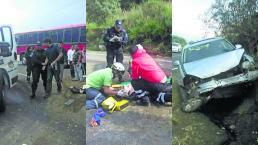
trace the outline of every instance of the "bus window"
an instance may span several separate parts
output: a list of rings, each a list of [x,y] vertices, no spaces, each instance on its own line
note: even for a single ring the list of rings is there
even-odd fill
[[[0,35],[0,42],[4,40],[3,39],[1,32]]]
[[[51,39],[53,43],[57,43],[58,42],[57,37],[57,32],[56,31],[52,31],[51,33],[50,31],[50,39]]]
[[[81,27],[80,40],[80,42],[82,42],[86,43],[86,27]]]
[[[72,31],[72,42],[78,42],[79,40],[79,28],[73,28]]]
[[[67,29],[69,30],[65,30],[64,41],[65,42],[71,42],[71,29]]]
[[[12,51],[13,47],[13,42],[11,29],[8,27],[3,27],[2,30],[3,34],[4,38],[3,36],[5,42],[7,42],[12,46],[10,47]]]
[[[40,31],[38,37],[40,38],[38,40],[41,42],[45,41],[43,39],[43,33],[41,32]]]
[[[33,34],[28,34],[28,44],[33,44],[32,35]]]
[[[24,34],[24,44],[28,44],[28,38],[27,34]]]
[[[43,41],[48,38],[49,40],[50,36],[49,38],[49,32],[47,31],[45,32],[43,32]]]
[[[58,30],[57,32],[58,42],[64,41],[63,40],[63,30]]]
[[[38,33],[36,31],[33,35],[33,44],[36,44],[38,40],[38,36],[37,38],[38,34],[37,36]]]

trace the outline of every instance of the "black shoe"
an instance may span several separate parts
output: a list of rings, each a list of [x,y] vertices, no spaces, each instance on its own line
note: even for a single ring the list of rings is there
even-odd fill
[[[42,98],[46,99],[50,97],[50,94],[47,94]]]
[[[138,102],[135,102],[139,105],[144,106],[150,106],[150,100],[148,96],[145,96],[140,99],[136,101]]]
[[[32,99],[34,99],[36,97],[35,94],[33,94],[29,97]]]

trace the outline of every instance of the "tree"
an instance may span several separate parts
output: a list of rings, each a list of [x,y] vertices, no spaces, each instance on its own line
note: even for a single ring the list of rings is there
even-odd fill
[[[215,2],[211,7],[208,12],[210,15],[209,19],[205,21],[210,24],[209,25],[213,26],[218,24],[217,28],[221,35],[228,39],[234,43],[238,43],[243,45],[247,50],[250,54],[254,54],[257,50],[258,38],[258,19],[256,16],[256,11],[255,13],[256,5],[256,0],[215,0]]]
[[[183,47],[187,44],[186,40],[184,38],[174,35],[172,37],[172,43],[178,43]]]
[[[120,4],[120,0],[87,0],[86,4],[87,14],[87,20],[85,21],[92,23],[102,24],[106,22],[106,20],[109,16],[116,15],[116,14],[121,12]]]

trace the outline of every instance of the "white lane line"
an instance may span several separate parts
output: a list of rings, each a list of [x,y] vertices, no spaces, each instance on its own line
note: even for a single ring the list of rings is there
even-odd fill
[[[17,74],[25,77],[27,77],[27,75],[20,73]]]

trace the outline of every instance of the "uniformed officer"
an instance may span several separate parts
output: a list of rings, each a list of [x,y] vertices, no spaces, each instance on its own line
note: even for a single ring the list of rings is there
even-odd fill
[[[107,30],[106,34],[105,34],[103,39],[105,43],[106,47],[107,54],[106,58],[107,62],[107,67],[111,67],[111,66],[113,63],[115,56],[116,58],[116,62],[124,63],[123,62],[123,49],[124,45],[128,42],[128,36],[126,32],[122,26],[122,21],[120,20],[116,20],[114,26],[108,29]]]
[[[33,54],[33,46],[29,46],[27,49],[26,53],[25,54],[26,63],[27,67],[27,82],[30,83],[30,78],[32,70],[32,67],[31,58]]]
[[[32,92],[31,99],[35,98],[36,95],[35,95],[37,88],[40,76],[41,74],[41,78],[43,82],[43,85],[46,92],[47,76],[47,70],[45,65],[44,64],[46,57],[46,53],[44,49],[42,48],[40,43],[38,43],[37,47],[36,47],[34,52],[32,56],[32,75],[33,81],[31,86],[32,90]]]

